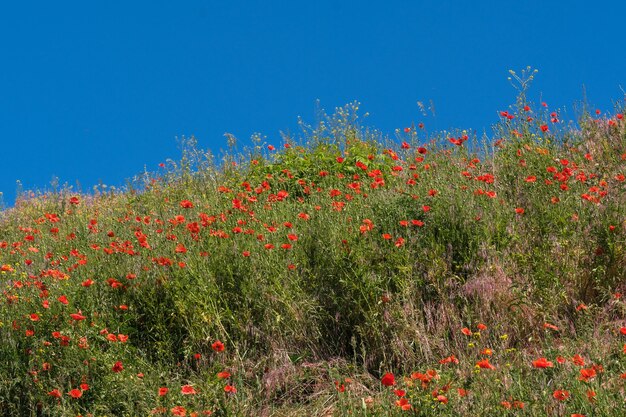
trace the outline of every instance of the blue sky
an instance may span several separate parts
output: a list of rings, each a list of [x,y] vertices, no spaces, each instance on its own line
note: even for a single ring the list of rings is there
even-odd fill
[[[98,182],[117,186],[144,169],[155,170],[160,162],[180,157],[175,137],[195,135],[201,146],[217,152],[226,148],[225,131],[245,140],[256,131],[268,136],[268,142],[279,143],[279,130],[297,130],[297,116],[313,122],[316,99],[327,111],[358,99],[362,110],[371,114],[366,123],[387,132],[424,120],[429,129],[471,128],[482,132],[497,121],[497,112],[514,102],[516,92],[507,81],[508,69],[519,70],[529,65],[540,70],[529,97],[548,102],[551,108],[570,107],[583,98],[583,86],[590,105],[609,112],[614,101],[623,99],[626,86],[626,56],[623,52],[623,18],[626,14],[626,1],[546,1],[502,2],[480,1],[306,1],[277,2],[267,1],[199,1],[15,2],[0,9],[0,136],[1,140],[0,189],[7,205],[13,204],[17,179],[28,189],[45,189],[53,177],[88,191]],[[416,101],[434,102],[437,116],[422,117]]]

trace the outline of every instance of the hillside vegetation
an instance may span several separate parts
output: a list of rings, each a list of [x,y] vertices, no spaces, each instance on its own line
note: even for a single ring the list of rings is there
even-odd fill
[[[122,192],[99,190],[87,196],[67,190],[21,196],[15,207],[2,212],[0,223],[0,416],[125,416],[416,415],[423,416],[494,415],[605,416],[625,414],[626,343],[626,304],[621,294],[626,290],[626,125],[621,107],[611,114],[583,114],[577,124],[563,122],[558,111],[527,102],[522,94],[516,105],[501,113],[492,137],[476,137],[472,132],[432,133],[418,125],[400,129],[393,140],[361,125],[354,103],[310,126],[303,124],[302,135],[269,145],[256,136],[252,148],[238,152],[230,136],[231,151],[218,163],[192,140],[186,140],[181,162],[170,162]]]

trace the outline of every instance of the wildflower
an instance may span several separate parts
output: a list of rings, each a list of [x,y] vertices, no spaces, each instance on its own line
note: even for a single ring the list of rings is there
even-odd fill
[[[169,411],[173,414],[172,415],[180,417],[185,417],[186,415],[186,409],[182,406],[175,406]]]
[[[410,409],[412,408],[411,404],[409,404],[407,399],[406,398],[402,398],[396,401],[396,405],[404,411],[412,410]]]
[[[160,387],[158,391],[158,395],[160,396],[164,396],[168,393],[169,389],[166,387]]]
[[[478,361],[476,364],[476,366],[482,369],[496,369],[494,368],[496,367],[489,363],[489,359],[485,359]]]
[[[61,398],[62,394],[58,389],[54,389],[49,392],[48,391],[48,395],[56,398]]]
[[[595,391],[591,390],[588,390],[586,393],[588,401],[592,403],[595,402],[596,396],[597,395]]]
[[[181,387],[181,393],[184,395],[193,395],[197,394],[197,391],[190,385],[185,385]]]
[[[542,357],[532,362],[534,368],[546,368],[553,367],[553,363],[551,361],[547,361],[546,358]]]
[[[594,367],[590,367],[592,368],[584,368],[580,370],[580,375],[579,380],[586,382],[587,382],[591,379],[592,379],[597,375],[596,371]]]
[[[123,365],[121,361],[118,361],[113,365],[112,370],[114,372],[120,372],[124,369]]]
[[[223,352],[225,348],[224,344],[221,341],[217,340],[212,345],[212,349],[217,352]]]
[[[472,334],[471,330],[469,328],[465,327],[466,328],[462,328],[461,331],[464,335],[469,336],[473,335]]]
[[[568,399],[570,397],[570,393],[566,390],[562,390],[558,389],[560,390],[555,390],[553,393],[553,398],[554,398],[560,401],[564,401]]]
[[[226,385],[224,388],[224,392],[228,393],[235,394],[237,391],[236,387],[235,387],[231,385]]]
[[[81,390],[77,389],[73,389],[68,392],[68,395],[72,397],[73,398],[77,399],[81,397],[82,397],[83,393]]]
[[[546,329],[550,329],[556,331],[560,330],[558,328],[558,327],[552,324],[546,322],[543,326]]]
[[[385,373],[381,380],[382,385],[387,386],[391,386],[395,385],[395,378],[393,374],[391,373]]]
[[[457,364],[459,363],[459,360],[454,356],[456,355],[452,355],[440,360],[439,363],[442,364],[452,363]]]
[[[230,373],[226,371],[222,371],[222,372],[217,373],[217,377],[220,379],[225,379],[230,377],[231,375]]]
[[[79,321],[81,321],[87,318],[83,315],[82,315],[80,311],[78,313],[74,313],[70,314],[70,317],[74,320]]]

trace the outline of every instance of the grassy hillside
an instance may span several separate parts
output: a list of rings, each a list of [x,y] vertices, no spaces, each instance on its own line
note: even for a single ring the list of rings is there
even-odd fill
[[[626,282],[626,127],[622,109],[607,115],[583,114],[577,124],[565,123],[553,109],[525,102],[523,97],[502,116],[491,138],[476,137],[470,132],[433,134],[415,125],[399,131],[393,140],[360,125],[355,104],[341,108],[312,127],[303,124],[303,135],[269,145],[254,137],[254,148],[237,152],[233,137],[231,152],[219,163],[188,140],[180,163],[171,162],[123,192],[99,191],[87,196],[66,191],[25,195],[0,219],[0,416],[284,415],[417,415],[421,416],[494,415],[605,416],[625,414],[624,383],[626,368],[626,305],[622,296]]]

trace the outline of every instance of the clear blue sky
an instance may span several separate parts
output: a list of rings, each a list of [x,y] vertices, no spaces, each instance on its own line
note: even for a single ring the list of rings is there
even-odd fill
[[[416,103],[434,101],[437,116],[425,120],[430,129],[468,128],[482,131],[497,121],[497,111],[514,102],[515,92],[507,80],[508,70],[531,66],[540,69],[530,97],[547,101],[551,108],[569,106],[582,99],[584,85],[590,105],[609,111],[614,100],[622,100],[626,81],[626,58],[623,32],[626,1],[547,1],[495,2],[487,1],[264,1],[149,1],[11,2],[0,9],[0,139],[0,188],[7,204],[12,205],[18,178],[26,188],[47,188],[53,176],[87,190],[100,181],[109,185],[123,185],[125,179],[141,172],[144,166],[153,171],[167,158],[179,158],[175,136],[196,135],[201,145],[216,152],[226,147],[223,134],[228,131],[245,140],[255,131],[267,135],[269,141],[279,144],[279,130],[296,130],[297,115],[312,122],[316,98],[328,111],[356,99],[371,116],[367,123],[386,132],[424,120]]]

